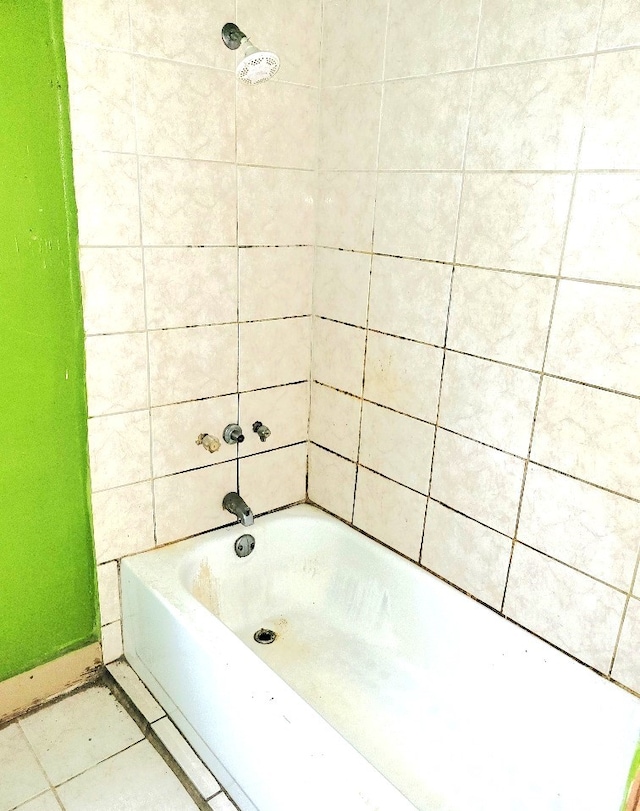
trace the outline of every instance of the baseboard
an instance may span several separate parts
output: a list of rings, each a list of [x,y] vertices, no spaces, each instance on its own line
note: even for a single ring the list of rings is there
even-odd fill
[[[0,725],[84,683],[91,681],[102,667],[102,657],[100,643],[95,642],[24,673],[0,682]]]

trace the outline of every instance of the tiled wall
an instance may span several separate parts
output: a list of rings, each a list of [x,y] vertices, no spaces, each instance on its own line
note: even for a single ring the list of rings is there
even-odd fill
[[[309,497],[598,670],[640,693],[640,577],[636,578],[640,529],[640,20],[637,3],[624,0],[570,2],[486,0],[325,0],[321,81],[320,168],[315,279]]]
[[[95,538],[98,563],[105,661],[121,654],[117,569],[119,557],[230,522],[220,505],[224,493],[238,488],[256,513],[305,498],[309,385],[311,289],[315,227],[316,146],[321,9],[319,1],[272,0],[258,4],[248,0],[65,0],[65,23],[85,315],[90,447]],[[253,88],[238,85],[235,75],[236,54],[226,49],[219,36],[223,23],[235,20],[260,45],[280,53],[282,65],[276,81]],[[202,431],[221,437],[224,426],[239,419],[247,435],[237,462],[236,448],[225,445],[213,456],[194,443]],[[250,428],[257,419],[270,426],[273,434],[264,447]]]

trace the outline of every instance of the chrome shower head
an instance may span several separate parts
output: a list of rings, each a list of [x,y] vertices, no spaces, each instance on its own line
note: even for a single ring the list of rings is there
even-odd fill
[[[277,72],[281,62],[275,53],[267,51],[262,51],[254,46],[246,35],[233,23],[226,23],[222,30],[222,39],[228,48],[235,50],[242,45],[246,46],[244,58],[239,63],[236,69],[236,75],[239,80],[247,84],[258,84],[270,80]]]

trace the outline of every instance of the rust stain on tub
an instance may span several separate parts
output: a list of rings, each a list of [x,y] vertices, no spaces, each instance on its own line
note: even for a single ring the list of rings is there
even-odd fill
[[[220,616],[220,611],[217,585],[218,581],[212,574],[208,560],[204,558],[201,562],[192,584],[192,593],[204,606],[216,616]]]

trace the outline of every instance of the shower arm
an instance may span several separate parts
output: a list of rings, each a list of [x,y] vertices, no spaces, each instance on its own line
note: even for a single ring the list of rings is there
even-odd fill
[[[248,38],[239,28],[235,23],[226,23],[222,29],[222,38],[224,43],[229,49],[234,50],[238,49]]]

